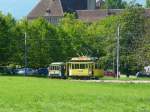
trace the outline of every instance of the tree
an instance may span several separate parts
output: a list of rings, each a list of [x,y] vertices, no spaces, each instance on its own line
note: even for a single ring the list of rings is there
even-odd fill
[[[59,37],[60,37],[62,41],[62,45],[63,49],[64,57],[66,57],[66,60],[69,56],[70,58],[72,57],[82,55],[83,49],[82,50],[83,46],[83,43],[86,37],[85,37],[87,25],[83,22],[79,20],[76,19],[74,14],[67,14],[66,13],[65,18],[64,17],[59,25],[58,29],[59,33],[58,31]]]
[[[116,16],[109,16],[104,19],[97,22],[93,23],[88,27],[87,32],[86,40],[87,44],[92,52],[92,56],[96,56],[96,57],[100,58],[100,62],[101,62],[104,68],[109,69],[113,69],[113,63],[115,56],[114,57],[115,51],[116,37],[115,33],[116,34],[117,25],[116,24],[118,20],[118,17]]]
[[[55,26],[47,22],[45,19],[40,18],[32,21],[22,20],[17,23],[16,27],[16,31],[14,40],[16,41],[14,45],[14,49],[16,49],[16,51],[13,55],[13,60],[15,64],[20,64],[18,65],[24,66],[24,56],[25,45],[24,47],[25,31],[27,35],[27,53],[28,67],[36,68],[43,67],[47,67],[52,61],[56,61],[56,57],[59,61],[59,53],[61,53],[59,47],[57,32],[57,30]],[[58,57],[55,56],[57,55]]]
[[[130,8],[125,10],[125,11],[121,16],[121,21],[120,19],[121,25],[121,33],[120,31],[121,37],[121,68],[122,72],[126,73],[135,74],[135,73],[139,68],[139,64],[137,63],[138,61],[136,57],[138,55],[137,51],[141,44],[141,40],[143,39],[143,35],[145,31],[144,30],[144,22],[145,18],[143,14],[144,14],[144,9],[143,9],[139,7],[130,7]]]
[[[150,63],[150,56],[149,52],[150,46],[149,47],[150,33],[150,20],[145,18],[144,13],[144,9],[136,5],[131,5],[123,12],[119,15],[109,16],[96,22],[90,23],[84,23],[83,21],[76,19],[75,14],[65,14],[65,16],[58,25],[54,25],[47,22],[45,19],[41,18],[31,21],[27,21],[26,19],[15,21],[11,15],[6,15],[0,14],[0,64],[4,66],[11,64],[24,66],[25,40],[25,31],[27,35],[27,46],[28,67],[37,68],[43,67],[47,67],[51,62],[62,61],[68,61],[72,57],[86,55],[93,57],[98,57],[103,66],[107,69],[111,69],[115,66],[116,58],[116,39],[117,27],[120,26],[120,56],[121,72],[133,74],[138,70]]]
[[[126,7],[127,3],[125,1],[119,0],[106,0],[105,3],[107,8],[110,9],[124,9]]]
[[[133,1],[130,1],[127,5],[128,10],[130,8],[134,8],[132,7],[136,8],[134,7],[140,8],[138,7],[142,8],[142,4],[136,2],[136,0],[131,0]]]
[[[140,46],[137,51],[138,55],[136,57],[138,61],[138,62],[143,69],[145,66],[149,66],[150,62],[150,51],[149,53],[150,49],[150,26],[149,28],[150,24],[150,19],[145,19],[145,29],[144,27],[145,31],[145,34],[140,43]]]
[[[11,46],[11,44],[13,37],[13,28],[15,25],[15,21],[13,17],[9,14],[7,15],[3,15],[1,12],[0,14],[0,27],[1,25],[0,30],[0,65],[4,66],[10,64],[11,62],[10,63],[11,54],[13,50]]]
[[[150,0],[146,0],[146,8],[150,8]]]
[[[25,46],[24,42],[25,36],[25,31],[27,31],[28,22],[23,20],[19,20],[21,21],[18,21],[14,27],[14,32],[13,30],[14,34],[13,32],[14,38],[13,36],[11,44],[12,46],[12,50],[13,50],[11,54],[11,60],[12,64],[17,65],[24,66],[24,52]]]

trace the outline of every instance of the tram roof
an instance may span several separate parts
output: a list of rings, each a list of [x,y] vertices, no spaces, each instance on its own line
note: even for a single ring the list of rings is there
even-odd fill
[[[65,63],[63,62],[54,62],[49,65],[63,65]]]
[[[66,63],[73,64],[90,64],[95,62],[68,62]]]
[[[92,57],[82,56],[80,57],[75,57],[70,60],[73,61],[93,61],[98,59],[96,57]]]

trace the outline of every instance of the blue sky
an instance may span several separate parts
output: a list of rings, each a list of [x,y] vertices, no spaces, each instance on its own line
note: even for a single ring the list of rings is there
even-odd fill
[[[21,19],[21,18],[26,16],[32,9],[39,1],[40,0],[0,0],[0,10],[5,14],[9,13],[8,12],[12,14],[16,19]],[[138,2],[144,4],[145,0],[135,0]],[[129,1],[131,0],[127,0],[125,1]]]

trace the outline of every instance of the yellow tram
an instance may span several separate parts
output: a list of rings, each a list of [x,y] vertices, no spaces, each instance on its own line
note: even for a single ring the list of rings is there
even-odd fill
[[[104,72],[101,68],[96,59],[97,58],[85,57],[87,56],[83,56],[81,57],[76,57],[72,58],[69,62],[66,63],[66,72],[68,77],[84,77],[95,78],[99,78],[104,76]]]

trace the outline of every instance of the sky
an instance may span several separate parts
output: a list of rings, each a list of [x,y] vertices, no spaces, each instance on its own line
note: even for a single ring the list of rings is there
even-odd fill
[[[13,16],[14,17],[17,19],[20,19],[24,17],[31,11],[34,6],[35,8],[35,5],[41,0],[0,0],[0,11],[2,11],[2,13],[7,14],[7,13],[11,13]],[[135,0],[138,2],[142,4],[146,3],[145,2],[145,0]],[[127,0],[125,1],[129,1],[131,0]]]

